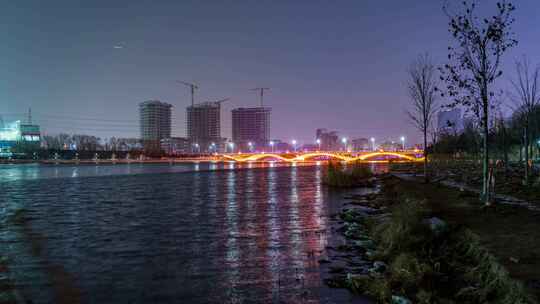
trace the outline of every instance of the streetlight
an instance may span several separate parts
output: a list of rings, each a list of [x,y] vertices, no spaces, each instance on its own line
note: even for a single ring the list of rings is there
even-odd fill
[[[375,138],[373,137],[372,136],[370,140],[372,144],[372,151],[376,150],[375,149]]]
[[[248,144],[250,152],[252,152],[253,148],[253,143],[252,142],[248,142]]]
[[[347,144],[347,138],[343,137],[345,138],[342,138],[342,142],[344,145],[344,146],[343,150],[346,151],[347,149],[346,150]]]
[[[194,152],[200,152],[199,149],[199,144],[198,143],[194,143],[194,148],[195,146]]]
[[[402,150],[405,151],[405,137],[403,136],[401,136],[400,141],[401,139],[402,146]]]
[[[274,141],[270,141],[269,144],[270,144],[272,153],[274,153]]]
[[[318,139],[316,139],[316,143],[318,144],[318,149],[320,152],[321,148],[321,141],[318,137]]]
[[[296,146],[297,142],[294,138],[292,141],[294,151],[296,152]]]
[[[216,147],[215,149],[216,145],[213,141],[210,146],[210,151],[213,151],[215,154],[216,151]]]
[[[234,143],[233,142],[229,142],[229,145],[231,153],[234,153]]]

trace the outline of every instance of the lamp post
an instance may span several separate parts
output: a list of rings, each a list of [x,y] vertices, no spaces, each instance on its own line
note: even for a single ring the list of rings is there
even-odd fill
[[[274,153],[274,141],[270,141],[269,143],[271,147],[271,152]]]
[[[296,146],[297,142],[294,138],[292,141],[292,143],[294,151],[295,153],[296,151]]]
[[[229,142],[229,144],[228,144],[230,148],[230,152],[233,153],[234,153],[234,143],[233,142]]]
[[[347,138],[343,137],[345,138],[342,138],[342,142],[344,146],[343,149],[343,151],[346,151],[347,149]]]
[[[209,148],[210,148],[210,151],[213,151],[215,154],[216,150],[216,144],[213,142],[212,142]]]
[[[401,139],[402,146],[402,150],[405,151],[405,137],[403,136],[401,136],[400,141]]]
[[[198,152],[199,153],[200,152],[199,148],[199,144],[198,143],[194,143],[194,152]]]
[[[373,137],[372,136],[370,140],[372,144],[372,151],[375,151],[375,138]]]
[[[252,142],[248,142],[249,150],[251,152],[253,152],[253,143]]]
[[[318,137],[318,139],[316,139],[316,142],[318,146],[318,151],[322,150],[321,149],[321,141]]]

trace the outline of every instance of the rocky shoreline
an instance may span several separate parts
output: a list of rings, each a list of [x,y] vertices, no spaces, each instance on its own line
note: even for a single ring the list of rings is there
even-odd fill
[[[336,247],[328,248],[329,257],[320,261],[327,264],[331,276],[325,279],[327,285],[338,288],[346,288],[356,293],[366,295],[378,303],[509,303],[536,303],[536,300],[525,291],[521,283],[511,279],[506,271],[480,243],[475,235],[463,227],[450,225],[430,212],[422,202],[413,201],[394,193],[389,175],[378,176],[374,189],[363,194],[344,197],[347,201],[339,214],[334,215],[339,226],[336,230],[343,239],[342,244]]]

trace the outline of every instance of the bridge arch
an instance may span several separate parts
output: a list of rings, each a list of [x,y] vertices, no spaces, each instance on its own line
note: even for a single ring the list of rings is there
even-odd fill
[[[312,152],[303,154],[291,155],[284,155],[272,153],[240,154],[241,155],[227,154],[223,154],[222,157],[227,160],[239,162],[260,161],[267,159],[273,159],[286,162],[302,162],[317,158],[318,157],[325,157],[336,160],[348,162],[359,161],[368,161],[375,158],[389,156],[404,160],[413,161],[418,161],[423,159],[423,157],[418,157],[415,155],[410,155],[403,153],[395,152],[378,151],[360,155],[355,157],[341,154],[342,153],[324,152]]]
[[[415,161],[419,159],[416,157],[401,153],[395,152],[385,152],[377,151],[379,152],[375,152],[362,155],[355,158],[355,160],[367,161],[367,160],[378,157],[385,156],[391,156],[395,157],[399,159],[403,159],[411,161]]]

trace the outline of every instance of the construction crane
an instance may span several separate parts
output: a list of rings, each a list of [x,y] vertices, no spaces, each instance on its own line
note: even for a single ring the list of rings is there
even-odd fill
[[[260,104],[262,108],[263,106],[263,102],[264,92],[265,90],[269,90],[271,88],[267,88],[261,87],[259,88],[255,88],[250,90],[253,91],[259,91],[260,93]]]
[[[189,87],[190,87],[191,91],[191,102],[192,108],[194,105],[194,100],[195,90],[199,88],[198,86],[192,83],[190,83],[182,81],[177,81],[177,82],[185,85]]]

